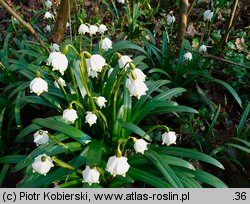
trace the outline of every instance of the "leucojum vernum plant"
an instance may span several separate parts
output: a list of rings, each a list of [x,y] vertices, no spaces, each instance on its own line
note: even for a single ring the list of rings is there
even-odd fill
[[[78,29],[78,36],[74,42],[65,41],[64,47],[54,44],[52,51],[49,55],[45,65],[38,68],[29,85],[29,93],[39,97],[50,95],[54,95],[54,103],[58,107],[55,115],[47,118],[37,118],[16,137],[18,142],[29,135],[33,135],[34,142],[37,147],[24,159],[17,164],[13,170],[17,171],[26,168],[25,178],[19,187],[46,187],[50,186],[67,187],[96,187],[100,186],[107,187],[137,186],[160,187],[201,187],[205,183],[217,187],[227,187],[222,181],[210,174],[194,167],[191,160],[198,160],[223,168],[219,162],[211,157],[197,151],[173,146],[178,139],[178,134],[170,127],[163,125],[156,124],[148,126],[143,126],[143,121],[151,115],[172,112],[178,116],[178,112],[186,112],[197,113],[194,109],[176,104],[172,99],[183,92],[183,88],[166,90],[168,80],[161,80],[155,81],[149,80],[140,65],[141,61],[127,53],[128,49],[120,50],[116,45],[122,42],[114,43],[104,34],[109,29],[104,25],[91,25],[83,22]],[[162,92],[161,87],[165,87]]]

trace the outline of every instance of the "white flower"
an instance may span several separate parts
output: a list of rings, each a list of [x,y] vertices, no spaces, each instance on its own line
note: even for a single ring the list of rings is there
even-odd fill
[[[192,53],[190,52],[188,52],[183,55],[184,59],[184,60],[188,60],[191,61],[192,59]]]
[[[87,67],[89,70],[98,71],[96,72],[101,72],[103,68],[106,63],[105,59],[100,55],[98,54],[93,54],[95,55],[91,55],[91,57],[87,60],[86,61]]]
[[[108,30],[106,26],[103,24],[101,24],[98,29],[98,31],[100,34],[104,34],[104,32]]]
[[[167,23],[170,24],[174,23],[175,21],[175,17],[171,15],[168,15],[167,18]]]
[[[106,97],[99,96],[96,101],[97,104],[100,108],[105,107],[105,103],[108,101],[104,98]]]
[[[207,50],[207,49],[206,45],[201,45],[199,49],[199,52],[206,52]]]
[[[96,167],[92,168],[91,168],[88,166],[86,166],[86,169],[82,172],[83,180],[84,178],[83,182],[87,182],[90,185],[92,185],[92,183],[99,183],[99,180],[100,174]]]
[[[33,135],[34,137],[34,141],[38,147],[38,145],[46,144],[49,140],[48,131],[39,130]]]
[[[138,79],[134,80],[128,79],[126,81],[126,86],[128,89],[131,95],[137,97],[139,100],[142,95],[146,95],[146,92],[148,89],[146,85],[142,80]]]
[[[112,41],[108,38],[106,38],[102,40],[102,49],[106,51],[107,51],[107,50],[112,48]]]
[[[39,77],[37,77],[31,81],[30,86],[30,92],[33,93],[33,92],[37,94],[38,96],[45,91],[48,92],[48,83],[46,81]]]
[[[98,31],[98,27],[95,25],[90,25],[89,30],[89,34],[91,35],[95,35]]]
[[[206,10],[203,15],[204,15],[204,18],[209,21],[211,21],[211,20],[213,16],[213,12],[210,10]]]
[[[132,62],[132,60],[129,56],[125,55],[121,57],[120,57],[118,61],[120,69],[121,68],[126,67],[126,68],[129,67],[129,62]]]
[[[58,44],[54,43],[52,46],[52,50],[53,52],[58,51],[60,51],[60,46]]]
[[[68,66],[68,60],[66,56],[60,52],[52,52],[52,54],[51,52],[47,61],[47,65],[50,65],[54,68],[52,68],[53,72],[55,70],[59,70],[59,71],[63,76],[64,74],[64,73]]]
[[[35,158],[33,163],[32,164],[33,171],[41,174],[46,175],[48,171],[49,173],[50,168],[54,166],[53,163],[52,159],[48,156],[46,154],[42,154],[40,155]]]
[[[67,110],[66,108],[63,112],[63,118],[66,122],[70,121],[68,122],[74,123],[74,121],[78,118],[76,110],[67,108]]]
[[[80,34],[84,34],[83,35],[86,33],[89,33],[89,27],[87,25],[83,24],[81,24],[78,30],[79,35]]]
[[[49,0],[48,0],[45,2],[45,6],[49,9],[51,8],[52,4],[53,3]]]
[[[125,2],[125,0],[117,0],[119,3],[124,4]]]
[[[85,123],[87,123],[91,126],[96,123],[97,119],[97,116],[93,113],[89,111],[87,111],[87,114],[85,118],[86,119]]]
[[[114,68],[110,68],[107,75],[108,75],[109,78],[112,72],[113,72]]]
[[[164,144],[164,143],[168,146],[172,144],[176,144],[176,135],[174,131],[168,131],[170,132],[165,132],[162,136],[162,144]]]
[[[50,25],[46,25],[45,29],[47,32],[51,32],[51,26]]]
[[[136,77],[136,79],[143,81],[145,81],[146,76],[140,69],[136,68],[132,71],[135,73]],[[132,81],[132,76],[130,73],[130,78]]]
[[[52,19],[50,18],[54,19],[54,15],[51,13],[47,11],[44,16],[44,19]]]
[[[144,154],[144,151],[148,149],[147,147],[148,143],[143,139],[140,139],[136,140],[134,144],[134,148],[137,154],[139,151],[139,153]]]
[[[13,21],[15,24],[19,24],[19,22],[14,16]]]
[[[70,26],[69,22],[67,22],[66,24],[66,28],[67,30]]]
[[[65,80],[62,78],[60,76],[58,80],[62,86],[66,86],[66,84]],[[58,83],[56,82],[58,81],[54,81],[54,85],[58,88],[60,88]]]
[[[130,167],[130,166],[127,161],[127,158],[125,157],[121,157],[113,156],[109,158],[106,166],[106,170],[112,175],[114,176],[118,175],[122,175],[124,178],[127,172]]]

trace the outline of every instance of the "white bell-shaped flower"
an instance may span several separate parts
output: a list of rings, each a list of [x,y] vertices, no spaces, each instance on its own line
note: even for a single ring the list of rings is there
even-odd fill
[[[86,33],[89,33],[89,27],[87,25],[83,24],[81,24],[78,30],[79,35],[80,34],[84,34],[83,35]]]
[[[129,66],[129,62],[132,62],[132,60],[129,56],[125,55],[123,56],[121,56],[118,61],[119,67],[122,68],[124,67],[128,68]]]
[[[135,73],[136,77],[136,79],[143,81],[145,81],[146,77],[146,76],[140,69],[136,68],[132,71]],[[132,79],[132,76],[130,72],[130,79]]]
[[[54,19],[54,15],[51,13],[47,11],[44,16],[44,19]]]
[[[177,139],[176,135],[174,131],[168,131],[170,132],[165,132],[162,136],[162,144],[166,144],[168,146],[172,144],[176,144],[176,139]]]
[[[97,54],[93,54],[95,55],[90,55],[92,56],[88,59],[86,59],[86,64],[88,69],[91,70],[98,72],[101,72],[103,68],[106,64],[106,62],[104,58],[101,55]]]
[[[87,111],[87,116],[86,114],[85,121],[86,119],[85,123],[87,123],[91,126],[96,123],[97,119],[97,116],[93,113],[91,111]]]
[[[112,175],[114,176],[118,175],[122,175],[124,178],[126,174],[130,167],[130,166],[127,161],[127,158],[125,157],[121,157],[113,156],[109,158],[106,166],[106,170]]]
[[[68,21],[66,24],[66,30],[70,27],[70,23]]]
[[[211,20],[213,16],[213,13],[215,13],[210,10],[206,10],[203,15],[204,15],[204,18],[209,21],[211,21]]]
[[[105,103],[108,101],[104,98],[106,97],[99,96],[96,101],[97,104],[100,108],[105,107]]]
[[[52,46],[52,51],[55,52],[59,52],[60,50],[60,46],[58,44],[54,43]]]
[[[207,48],[206,45],[201,45],[199,49],[200,54],[202,52],[207,52]]]
[[[170,24],[174,23],[175,21],[175,17],[172,15],[168,15],[167,18],[167,23]]]
[[[51,31],[52,30],[50,25],[46,25],[45,29],[49,34]]]
[[[112,42],[109,38],[105,38],[101,41],[102,43],[102,49],[106,51],[107,51],[107,50],[112,48]]]
[[[142,95],[146,95],[146,92],[148,89],[146,85],[142,80],[138,79],[134,80],[128,79],[126,81],[126,86],[128,89],[132,97],[133,96],[134,96],[138,98],[139,100]]]
[[[39,130],[33,135],[34,137],[34,142],[35,142],[37,146],[44,144],[46,144],[49,140],[48,131]]]
[[[98,27],[95,25],[90,25],[89,30],[89,34],[91,35],[95,35],[98,31]]]
[[[52,2],[50,0],[46,0],[48,1],[45,1],[45,6],[49,9],[51,9],[52,5]]]
[[[125,0],[117,0],[118,2],[119,3],[124,4],[125,2]]]
[[[144,151],[149,149],[147,147],[148,143],[143,139],[137,139],[134,144],[134,148],[137,154],[138,153],[144,154]]]
[[[43,175],[45,175],[49,172],[50,168],[54,166],[53,163],[52,159],[48,156],[46,154],[42,154],[40,155],[35,158],[33,163],[32,164],[33,171],[39,173]]]
[[[33,92],[39,96],[39,95],[45,91],[46,92],[48,92],[48,83],[46,81],[39,77],[36,77],[36,78],[32,80],[29,86],[30,88],[30,92],[33,93]]]
[[[192,59],[192,53],[190,52],[185,53],[183,56],[185,61],[186,60],[191,61]]]
[[[62,86],[66,86],[66,84],[65,80],[62,78],[60,76],[58,80],[59,82]],[[60,88],[58,83],[56,82],[58,81],[54,81],[54,85],[58,88]]]
[[[92,183],[99,183],[100,172],[98,171],[96,167],[90,168],[92,167],[86,166],[85,170],[82,173],[83,178],[83,182],[87,182],[90,185],[92,185]]]
[[[106,26],[103,24],[101,24],[98,29],[98,31],[100,34],[104,34],[106,30],[107,31],[108,30]]]
[[[63,119],[67,122],[74,123],[75,121],[78,117],[76,110],[67,108],[67,110],[66,108],[63,112]]]
[[[64,73],[68,66],[68,60],[66,56],[60,52],[51,52],[47,61],[47,65],[51,65],[53,67],[52,70],[55,71],[53,70],[58,70],[63,76],[64,74]]]

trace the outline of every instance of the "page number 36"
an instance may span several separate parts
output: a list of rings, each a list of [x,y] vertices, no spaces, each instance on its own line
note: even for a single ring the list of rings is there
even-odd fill
[[[233,200],[246,200],[247,199],[246,192],[235,192],[235,198],[234,196]]]

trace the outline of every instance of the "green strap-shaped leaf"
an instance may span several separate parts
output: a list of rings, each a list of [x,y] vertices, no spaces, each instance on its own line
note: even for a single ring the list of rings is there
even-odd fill
[[[103,147],[103,140],[101,140],[93,139],[89,145],[89,147],[87,157],[86,165],[90,166],[94,165],[98,165],[99,167],[101,159],[101,158]]]

